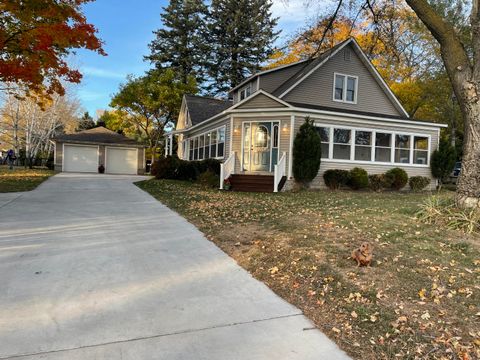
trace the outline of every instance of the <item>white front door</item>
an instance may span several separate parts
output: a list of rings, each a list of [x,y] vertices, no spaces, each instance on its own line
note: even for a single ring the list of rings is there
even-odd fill
[[[68,145],[64,144],[64,166],[63,171],[70,172],[89,172],[94,173],[98,172],[98,159],[99,161],[98,146],[86,146]]]
[[[243,125],[243,171],[262,172],[271,172],[278,159],[279,122],[245,122]]]
[[[138,163],[137,148],[120,148],[106,147],[106,162],[105,169],[106,173],[115,174],[132,174],[137,175]]]

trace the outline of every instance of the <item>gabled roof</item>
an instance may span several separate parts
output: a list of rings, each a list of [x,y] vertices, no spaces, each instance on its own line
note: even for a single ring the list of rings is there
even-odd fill
[[[200,123],[220,113],[228,108],[233,105],[231,101],[222,100],[218,99],[193,95],[185,95],[186,106],[188,110],[192,126]]]
[[[384,80],[378,71],[365,54],[363,50],[354,38],[349,38],[323,53],[314,59],[285,82],[273,92],[273,95],[282,98],[287,95],[290,91],[298,85],[315,71],[323,65],[332,57],[349,44],[351,44],[355,50],[360,54],[360,59],[371,73],[379,85],[394,104],[397,109],[401,113],[407,118],[409,118],[409,114],[403,107]]]
[[[253,74],[244,79],[243,81],[233,88],[228,91],[230,93],[238,89],[252,80],[258,77],[259,76],[274,72],[280,71],[290,67],[298,65],[302,63],[307,63],[312,60],[310,59],[306,59],[283,65],[273,68],[260,71]]]
[[[134,140],[116,132],[110,130],[104,127],[98,127],[86,130],[71,134],[67,134],[58,136],[53,139],[56,142],[68,142],[81,143],[104,144],[117,144],[126,145],[143,146],[143,145]]]
[[[322,53],[318,56],[308,61],[303,68],[300,69],[295,75],[291,77],[287,80],[275,90],[273,91],[273,95],[279,97],[283,96],[285,91],[286,91],[293,86],[299,81],[310,74],[313,70],[320,66],[331,56],[335,54],[351,41],[353,39],[348,39],[338,44]]]

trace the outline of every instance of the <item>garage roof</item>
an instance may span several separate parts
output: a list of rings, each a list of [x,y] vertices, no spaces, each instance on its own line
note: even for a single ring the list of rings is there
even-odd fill
[[[98,144],[110,144],[138,146],[144,146],[136,141],[116,132],[110,130],[104,127],[100,126],[95,128],[86,130],[71,134],[67,134],[58,136],[53,139],[56,142],[64,142]]]

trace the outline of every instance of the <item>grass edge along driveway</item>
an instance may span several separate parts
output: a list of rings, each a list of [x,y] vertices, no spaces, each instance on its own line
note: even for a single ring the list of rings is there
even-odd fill
[[[17,192],[29,191],[33,190],[55,173],[55,172],[51,170],[34,168],[35,169],[30,169],[22,167],[15,167],[11,171],[8,166],[0,166],[0,193]]]

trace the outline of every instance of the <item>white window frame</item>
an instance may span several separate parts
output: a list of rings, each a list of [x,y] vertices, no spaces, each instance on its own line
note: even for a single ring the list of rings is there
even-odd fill
[[[345,103],[350,104],[357,104],[358,96],[358,83],[359,79],[358,76],[334,72],[332,100],[335,102]],[[335,98],[336,82],[336,77],[338,76],[343,76],[344,78],[343,85],[343,89],[342,100],[337,99]],[[355,80],[355,86],[354,101],[348,101],[347,98],[347,90],[348,78],[356,79]]]
[[[249,97],[252,93],[252,88],[250,83],[240,89],[239,94],[239,101],[241,101]],[[242,98],[242,96],[243,92],[244,94]]]
[[[189,137],[185,140],[188,141],[193,140],[194,148],[194,152],[197,148],[197,154],[199,154],[200,145],[199,138],[203,136],[204,138],[203,154],[203,158],[201,159],[198,158],[194,160],[189,157],[188,158],[189,161],[196,161],[205,160],[205,141],[208,137],[207,133],[208,134],[215,131],[217,135],[215,146],[215,157],[210,156],[207,158],[211,158],[221,160],[225,158],[226,150],[226,125],[222,125],[224,126],[217,127]],[[223,127],[225,135],[223,142],[224,146],[224,156],[218,156],[219,132]],[[195,141],[198,137],[198,145],[199,146],[195,147]],[[209,141],[209,146],[211,145],[211,137]],[[209,147],[209,155],[211,150]]]
[[[330,136],[329,141],[329,151],[328,158],[322,158],[320,161],[336,163],[348,163],[357,164],[399,166],[428,168],[430,165],[432,135],[425,133],[421,133],[406,131],[387,130],[370,128],[346,126],[339,124],[331,124],[315,121],[314,126],[328,128]],[[335,128],[338,129],[351,130],[350,147],[351,145],[350,159],[333,159],[333,137]],[[355,141],[356,131],[365,131],[372,132],[372,148],[371,159],[370,161],[358,160],[354,160],[355,150]],[[390,146],[391,151],[390,158],[391,156],[390,162],[379,162],[375,161],[376,149],[375,143],[377,133],[382,133],[391,134],[392,138]],[[406,135],[410,136],[410,163],[395,163],[395,135]],[[427,164],[417,164],[413,163],[414,158],[413,155],[414,148],[413,141],[415,136],[420,137],[426,137],[428,140]]]

